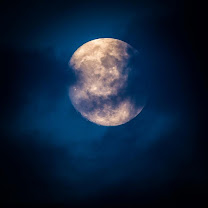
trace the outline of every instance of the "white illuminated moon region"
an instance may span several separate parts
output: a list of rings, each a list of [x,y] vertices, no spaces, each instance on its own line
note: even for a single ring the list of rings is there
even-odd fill
[[[132,46],[120,40],[111,38],[100,38],[87,42],[77,49],[69,61],[69,65],[74,71],[76,80],[69,88],[69,96],[75,109],[81,113],[81,115],[90,121],[99,125],[108,126],[115,126],[123,124],[129,121],[138,115],[142,110],[144,106],[143,100],[139,105],[134,100],[134,96],[128,90],[129,80],[129,76],[132,70],[136,70],[130,61],[139,54]]]

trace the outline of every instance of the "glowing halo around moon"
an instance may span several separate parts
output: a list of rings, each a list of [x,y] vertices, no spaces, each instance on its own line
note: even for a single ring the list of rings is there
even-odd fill
[[[69,65],[73,70],[75,74],[76,80],[69,88],[69,96],[73,105],[77,111],[79,111],[83,117],[90,121],[99,125],[108,126],[115,126],[123,124],[129,121],[138,115],[142,110],[144,106],[143,100],[138,106],[134,100],[135,98],[128,92],[129,76],[134,67],[130,64],[133,56],[133,59],[139,53],[130,45],[120,40],[111,38],[100,38],[88,42],[84,44],[75,51],[69,62]]]

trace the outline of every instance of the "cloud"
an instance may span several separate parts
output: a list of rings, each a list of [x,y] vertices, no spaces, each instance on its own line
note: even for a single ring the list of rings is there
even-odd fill
[[[4,174],[6,178],[5,189],[13,183],[16,185],[13,194],[15,200],[26,200],[33,201],[38,199],[45,201],[69,201],[75,198],[79,199],[94,198],[110,198],[120,194],[125,198],[130,198],[149,190],[152,198],[155,190],[161,190],[161,194],[169,190],[166,185],[189,174],[193,169],[188,166],[187,170],[184,164],[191,163],[191,156],[196,127],[194,119],[190,113],[193,105],[190,98],[186,96],[188,89],[183,86],[189,83],[185,78],[185,74],[181,73],[184,69],[185,59],[175,62],[175,53],[167,53],[167,48],[160,49],[147,47],[140,51],[138,62],[139,67],[143,67],[144,72],[140,78],[140,73],[133,75],[142,82],[144,76],[150,86],[148,90],[149,98],[145,107],[141,114],[127,124],[116,127],[106,127],[98,126],[82,118],[80,114],[73,108],[68,97],[68,86],[73,83],[74,78],[68,66],[67,56],[60,58],[53,48],[45,50],[18,50],[8,49],[2,50],[3,63],[1,81],[1,94],[4,99],[1,103],[1,118],[3,141],[1,153],[5,159],[3,164]],[[129,90],[136,94],[140,88],[132,84]],[[128,32],[137,36],[139,31],[134,31],[135,21]],[[180,175],[181,170],[184,174]]]

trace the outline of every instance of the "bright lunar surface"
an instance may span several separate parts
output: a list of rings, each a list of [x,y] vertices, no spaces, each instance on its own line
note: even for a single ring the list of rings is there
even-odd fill
[[[134,65],[132,61],[138,56],[138,51],[128,44],[120,40],[111,38],[100,38],[87,42],[77,49],[69,61],[69,66],[74,70],[76,81],[69,87],[69,96],[75,109],[81,113],[81,115],[90,121],[99,125],[108,126],[115,126],[123,124],[129,121],[138,115],[142,110],[144,106],[143,98],[138,104],[138,99],[132,94],[129,86],[131,82],[130,78],[133,70],[139,70]]]

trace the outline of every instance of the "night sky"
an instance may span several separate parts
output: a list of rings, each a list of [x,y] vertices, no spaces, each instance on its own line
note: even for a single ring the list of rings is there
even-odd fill
[[[1,173],[0,182],[1,193],[0,198],[0,204],[25,205],[39,207],[43,205],[47,207],[89,207],[113,206],[123,207],[164,206],[168,207],[202,207],[207,201],[207,174],[206,170],[207,162],[207,83],[205,79],[205,67],[207,51],[205,45],[206,39],[205,6],[199,1],[138,1],[50,1],[4,1],[0,3],[1,36],[0,41],[1,64],[0,83],[1,100],[0,105],[0,169]],[[75,50],[83,44],[93,39],[106,37],[119,39],[128,43],[139,51],[139,65],[144,71],[144,80],[147,84],[148,99],[144,109],[138,116],[126,124],[114,127],[99,126],[84,119],[73,107],[68,95],[68,88],[75,80],[74,75],[69,67],[68,62]],[[137,85],[133,85],[131,91],[137,94]]]

